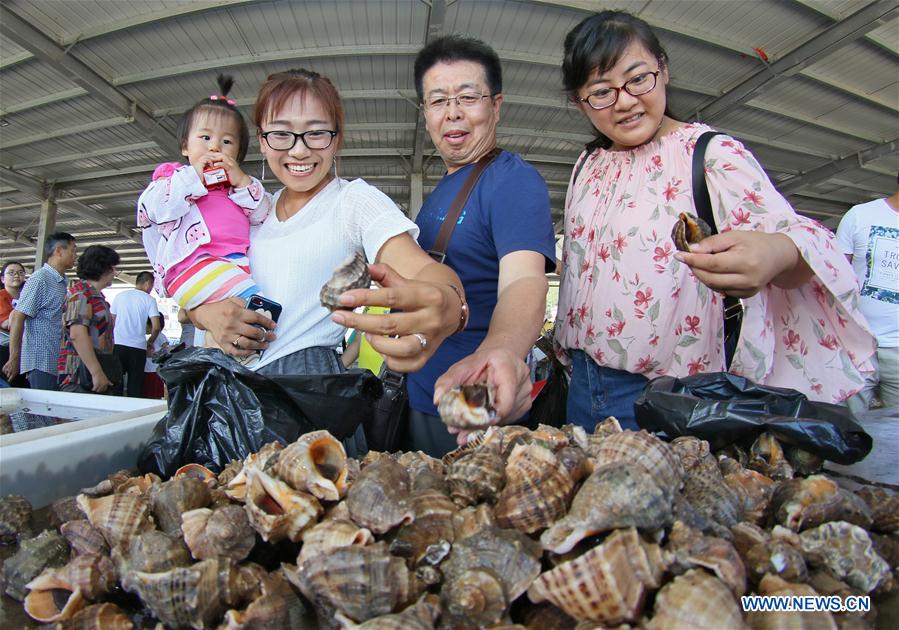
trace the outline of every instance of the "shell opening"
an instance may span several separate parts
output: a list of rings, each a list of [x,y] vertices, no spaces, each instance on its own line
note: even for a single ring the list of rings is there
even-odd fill
[[[310,455],[318,471],[323,477],[332,481],[336,481],[339,477],[344,467],[340,457],[335,455],[333,446],[326,442],[322,441],[315,444],[310,447]]]
[[[52,602],[57,612],[61,612],[65,607],[73,591],[65,588],[52,588],[47,591],[52,599]]]
[[[284,509],[282,507],[271,495],[266,494],[256,500],[255,499],[255,504],[264,512],[269,515],[281,515],[285,513]]]

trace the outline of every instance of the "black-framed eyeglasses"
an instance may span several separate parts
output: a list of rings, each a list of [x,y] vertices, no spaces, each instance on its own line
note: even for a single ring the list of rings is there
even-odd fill
[[[18,271],[6,270],[5,275],[13,277],[17,276],[22,277],[26,277],[27,273],[23,270],[24,271]]]
[[[639,74],[631,78],[621,86],[617,87],[608,86],[591,93],[585,98],[579,98],[577,101],[587,103],[593,110],[599,110],[607,108],[615,104],[622,89],[632,96],[640,96],[649,93],[655,88],[660,71],[652,71]]]
[[[430,98],[423,102],[425,109],[432,111],[442,111],[449,106],[449,102],[455,102],[458,107],[469,109],[479,105],[483,99],[494,97],[490,94],[485,95],[475,92],[458,94],[454,97],[438,96]]]
[[[312,130],[301,133],[297,133],[284,130],[262,132],[260,135],[271,149],[279,151],[284,151],[292,149],[300,139],[306,147],[311,150],[327,149],[332,143],[338,132],[331,130]]]

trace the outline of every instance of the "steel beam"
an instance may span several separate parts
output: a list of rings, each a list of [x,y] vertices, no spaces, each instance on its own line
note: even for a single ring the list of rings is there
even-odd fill
[[[121,114],[132,116],[142,132],[155,142],[168,154],[173,157],[180,154],[178,141],[173,134],[159,126],[149,113],[132,101],[86,64],[69,54],[67,49],[60,45],[10,9],[4,4],[0,4],[0,32],[14,42],[27,50],[94,96]]]
[[[899,0],[876,0],[844,19],[839,21],[730,90],[707,106],[699,110],[700,118],[704,120],[713,120],[750,100],[759,92],[790,76],[799,72],[822,57],[830,54],[841,47],[858,39],[891,18],[899,6]]]
[[[35,195],[44,200],[47,195],[47,187],[45,183],[27,175],[10,169],[4,166],[0,166],[0,180],[7,182],[13,186],[19,191]]]
[[[65,155],[57,155],[52,157],[18,163],[10,165],[10,169],[21,170],[36,167],[57,164],[63,164],[91,158],[120,153],[130,153],[135,151],[158,148],[156,142],[140,142],[131,144],[109,147],[105,147],[91,151],[74,153]]]
[[[61,137],[103,129],[132,123],[135,119],[130,116],[118,116],[102,120],[94,121],[73,126],[34,134],[10,141],[0,139],[0,151],[29,144],[37,143]]]
[[[0,228],[0,236],[18,243],[31,247],[35,247],[35,241],[24,235],[23,232],[5,228]]]
[[[79,87],[52,93],[36,98],[16,103],[0,111],[0,116],[4,116],[53,103],[75,98],[88,94],[86,89]]]
[[[829,162],[783,182],[778,187],[784,195],[796,192],[806,186],[828,179],[833,176],[853,168],[863,167],[865,163],[875,160],[899,151],[899,137],[892,140]]]
[[[414,55],[419,48],[415,45],[374,45],[372,46],[338,46],[309,49],[295,49],[217,58],[120,76],[113,78],[111,82],[114,87],[151,80],[165,78],[206,71],[246,65],[282,61],[294,61],[332,57],[356,57],[402,55]]]

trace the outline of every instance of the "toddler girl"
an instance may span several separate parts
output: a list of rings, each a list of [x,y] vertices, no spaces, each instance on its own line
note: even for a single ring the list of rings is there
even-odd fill
[[[230,297],[246,298],[260,291],[250,275],[247,256],[250,226],[261,224],[272,210],[272,197],[264,191],[261,182],[243,172],[240,167],[248,148],[248,130],[244,119],[227,95],[233,83],[232,78],[219,75],[218,82],[221,94],[201,100],[185,113],[178,128],[182,152],[190,164],[163,163],[154,170],[151,183],[138,199],[137,224],[143,231],[143,242],[155,275],[157,293],[174,298],[181,308],[190,310],[202,304],[217,302]]]

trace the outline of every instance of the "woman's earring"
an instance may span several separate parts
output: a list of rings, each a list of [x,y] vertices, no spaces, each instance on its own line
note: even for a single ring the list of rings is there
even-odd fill
[[[265,157],[262,162],[260,182],[264,182],[265,176],[265,166],[266,162]]]
[[[339,179],[336,156],[335,157],[333,161],[333,165],[334,175],[335,179]]]

